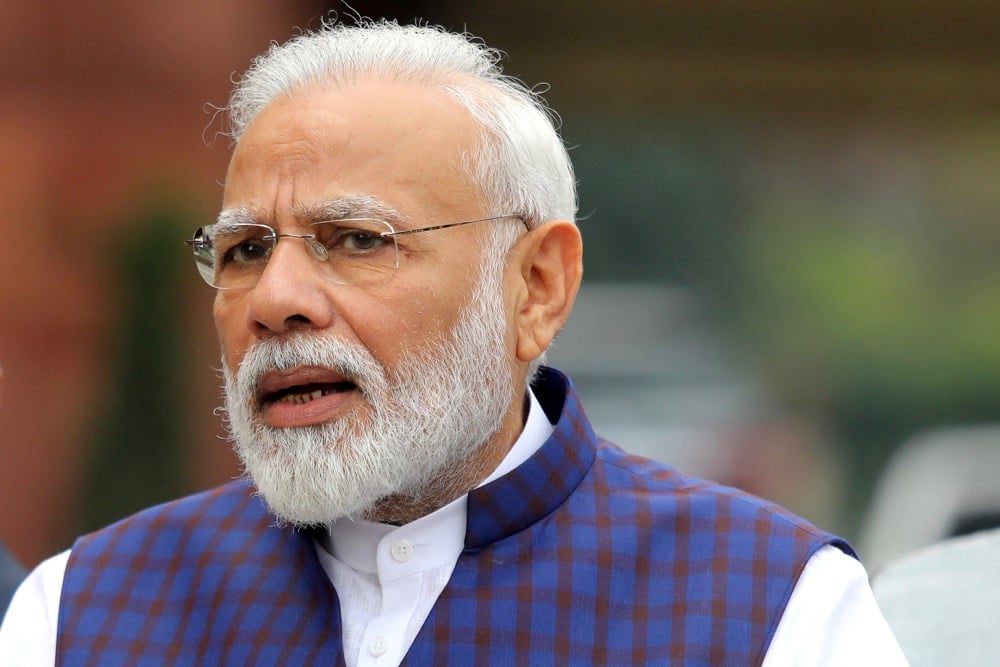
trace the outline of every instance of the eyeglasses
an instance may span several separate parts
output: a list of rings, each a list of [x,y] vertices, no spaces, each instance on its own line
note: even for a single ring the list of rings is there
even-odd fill
[[[278,241],[283,238],[303,239],[319,261],[329,265],[330,280],[338,284],[372,286],[384,283],[394,275],[399,265],[399,251],[396,237],[483,222],[507,219],[518,219],[528,228],[523,216],[506,214],[472,220],[398,231],[382,219],[354,218],[316,222],[310,225],[311,234],[279,234],[272,226],[255,223],[218,223],[199,228],[191,239],[184,242],[192,247],[199,274],[209,285],[218,289],[248,289],[254,287],[265,268]]]

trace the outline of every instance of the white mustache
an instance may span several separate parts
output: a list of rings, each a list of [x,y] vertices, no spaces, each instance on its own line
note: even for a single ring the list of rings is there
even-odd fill
[[[253,345],[244,356],[236,375],[237,385],[243,396],[259,397],[261,380],[268,372],[285,372],[304,366],[327,368],[344,376],[354,383],[363,394],[386,385],[386,371],[368,350],[362,345],[316,334],[299,333],[286,337],[265,339]]]

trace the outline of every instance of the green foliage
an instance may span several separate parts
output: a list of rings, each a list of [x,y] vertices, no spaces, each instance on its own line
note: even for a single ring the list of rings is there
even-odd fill
[[[1000,266],[981,265],[975,270],[942,262],[938,247],[922,242],[921,238],[881,227],[874,221],[849,220],[805,209],[765,215],[751,237],[749,296],[743,318],[757,348],[786,385],[788,396],[810,395],[806,385],[822,382],[831,400],[840,405],[850,404],[855,393],[878,403],[890,413],[902,410],[905,403],[938,419],[946,412],[958,418],[975,416],[982,408],[978,395],[987,383],[995,385],[994,396],[1000,395],[1000,348],[992,337],[1000,322]]]
[[[970,263],[922,234],[885,227],[884,221],[860,218],[801,203],[762,213],[748,244],[750,272],[742,293],[744,306],[740,320],[750,348],[761,360],[761,367],[793,408],[830,424],[844,444],[856,498],[863,498],[892,450],[919,430],[944,424],[996,420],[1000,399],[1000,263]]]
[[[644,122],[601,123],[567,134],[581,145],[574,152],[581,193],[582,228],[586,247],[586,280],[661,282],[689,287],[708,304],[724,331],[786,409],[827,431],[845,455],[853,512],[860,510],[884,462],[898,445],[923,429],[958,423],[996,421],[1000,416],[1000,209],[996,178],[1000,170],[1000,125],[984,118],[940,126],[895,127],[892,121],[869,119],[870,125],[773,127],[659,118]]]

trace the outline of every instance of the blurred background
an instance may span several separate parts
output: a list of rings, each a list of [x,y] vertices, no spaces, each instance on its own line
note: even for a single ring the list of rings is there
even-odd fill
[[[358,13],[410,22],[417,17],[480,36],[509,55],[506,71],[541,89],[558,112],[577,170],[587,269],[579,305],[550,358],[575,378],[597,430],[627,448],[768,497],[853,540],[875,565],[923,542],[997,523],[1000,499],[991,494],[1000,407],[1000,187],[1000,6],[976,0],[825,2],[702,0],[592,2],[354,1]],[[217,347],[211,321],[211,290],[198,281],[182,240],[216,215],[229,146],[215,109],[226,104],[231,82],[259,52],[345,6],[318,0],[177,0],[167,3],[0,0],[0,195],[4,246],[0,253],[0,360],[7,374],[0,411],[0,536],[27,566],[71,545],[73,537],[161,500],[223,482],[239,472],[212,409],[220,403]]]

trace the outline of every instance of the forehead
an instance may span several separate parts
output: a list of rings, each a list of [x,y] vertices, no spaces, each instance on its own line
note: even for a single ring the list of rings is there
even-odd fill
[[[480,139],[481,130],[466,110],[443,91],[414,83],[364,79],[346,86],[311,86],[279,97],[266,106],[247,128],[236,147],[227,174],[223,208],[243,208],[271,213],[275,218],[343,197],[371,197],[409,217],[416,215],[476,215],[484,210],[480,189],[469,180],[465,167]]]

